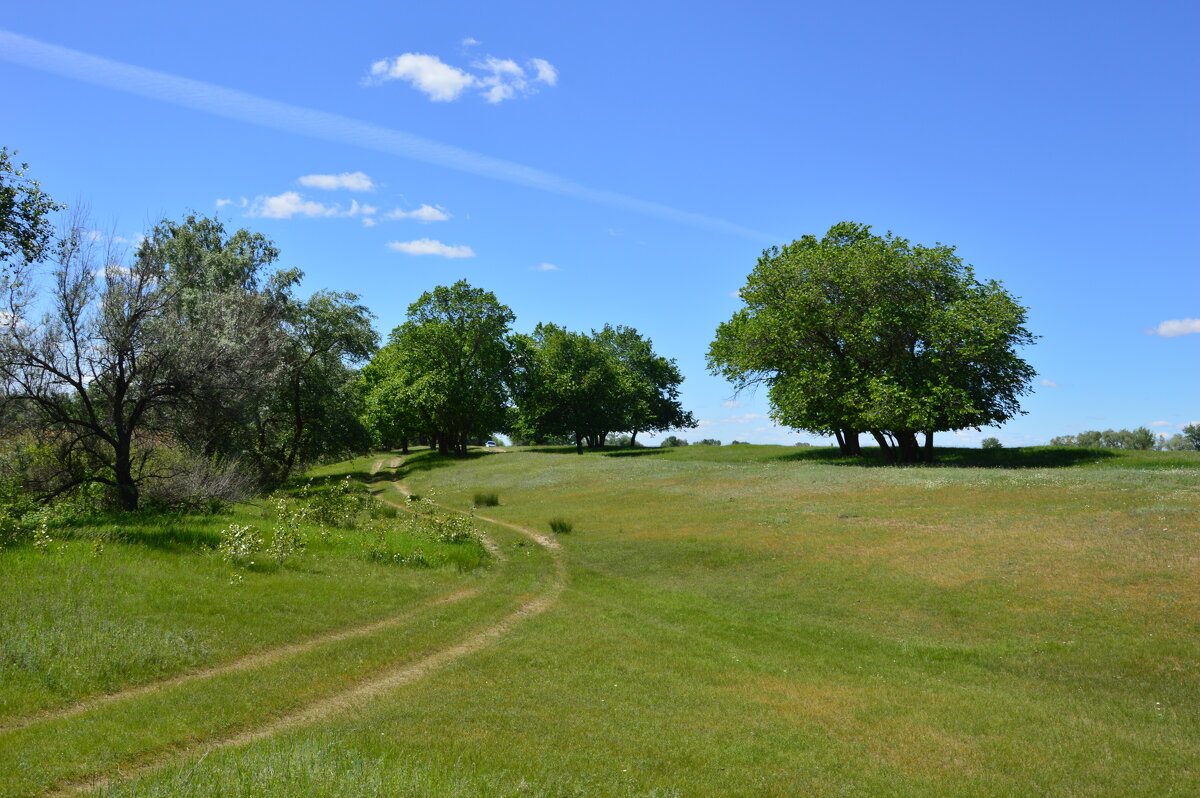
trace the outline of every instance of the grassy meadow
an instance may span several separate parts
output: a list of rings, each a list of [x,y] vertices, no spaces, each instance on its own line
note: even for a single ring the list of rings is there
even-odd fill
[[[0,548],[5,589],[0,599],[0,795],[39,795],[89,787],[109,796],[442,795],[1195,795],[1200,782],[1200,455],[1056,449],[943,450],[935,466],[898,468],[842,459],[830,450],[738,445],[573,454],[573,449],[482,450],[458,459],[382,454],[314,471],[317,484],[353,475],[387,501],[402,503],[405,490],[475,515],[494,549],[394,538],[395,563],[365,556],[364,530],[305,528],[310,548],[282,565],[234,566],[212,547],[229,523],[268,523],[269,505],[245,505],[223,515],[80,522],[50,531],[51,543]],[[362,684],[379,685],[361,700],[337,699]],[[429,568],[402,560],[419,544]],[[532,530],[559,545],[549,549],[517,528]]]

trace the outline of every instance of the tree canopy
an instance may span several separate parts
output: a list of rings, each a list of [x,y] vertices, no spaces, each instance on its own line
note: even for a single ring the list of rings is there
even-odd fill
[[[515,315],[492,294],[461,280],[449,287],[440,286],[424,294],[409,307],[407,321],[392,331],[387,347],[365,368],[366,416],[379,436],[394,439],[421,435],[434,441],[442,453],[465,452],[470,438],[485,438],[504,426],[507,415],[512,362],[508,333]]]
[[[514,347],[516,364],[514,391],[516,409],[513,430],[519,437],[539,441],[563,437],[573,438],[578,450],[603,446],[609,433],[630,432],[630,445],[635,445],[637,433],[697,426],[691,413],[681,409],[678,388],[683,379],[674,361],[655,354],[651,342],[631,327],[606,325],[601,331],[589,334],[572,332],[553,324],[539,324],[531,336],[517,336]]]
[[[997,281],[980,282],[951,246],[939,244],[927,247],[890,234],[874,235],[869,226],[842,221],[821,238],[808,235],[788,245],[765,250],[740,293],[745,306],[719,327],[708,354],[709,370],[732,381],[737,390],[765,383],[775,420],[787,426],[836,436],[845,453],[858,454],[858,433],[870,430],[887,455],[909,462],[931,456],[933,432],[1002,423],[1020,412],[1019,397],[1027,392],[1035,372],[1016,351],[1035,340],[1025,327],[1026,311]],[[923,453],[915,436],[926,433],[926,447]]]

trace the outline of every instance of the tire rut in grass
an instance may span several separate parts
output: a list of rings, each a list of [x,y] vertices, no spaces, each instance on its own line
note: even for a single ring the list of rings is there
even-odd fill
[[[157,692],[161,690],[213,677],[270,665],[321,646],[371,634],[404,623],[421,610],[470,598],[478,594],[478,589],[473,587],[458,590],[432,599],[407,609],[402,613],[361,625],[324,633],[300,642],[285,645],[250,654],[226,663],[86,699],[66,707],[47,711],[0,725],[0,732],[17,731],[40,723],[72,717],[119,701],[131,699]]]
[[[530,539],[548,552],[554,564],[554,578],[543,594],[524,603],[495,623],[478,630],[454,645],[436,651],[415,662],[387,671],[340,692],[314,702],[260,726],[209,742],[202,757],[217,749],[245,745],[288,730],[324,720],[361,706],[382,694],[416,681],[464,657],[482,650],[500,639],[521,621],[537,616],[554,606],[566,586],[566,565],[558,541],[532,529],[482,516],[474,517],[510,529]],[[115,781],[134,777],[157,768],[205,744],[174,748],[165,754],[128,762],[113,775],[99,774],[87,779],[74,779],[58,784],[45,794],[52,796],[68,796],[106,787]],[[498,546],[484,534],[484,545],[503,561],[503,555]],[[392,484],[406,497],[412,494],[398,481]]]

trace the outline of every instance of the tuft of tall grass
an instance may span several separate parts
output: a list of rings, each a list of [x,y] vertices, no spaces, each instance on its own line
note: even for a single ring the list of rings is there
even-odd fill
[[[557,517],[549,520],[549,526],[552,532],[556,534],[566,534],[573,531],[573,523],[561,517]]]
[[[498,494],[494,492],[475,492],[473,502],[475,507],[493,507],[498,506],[500,502]]]

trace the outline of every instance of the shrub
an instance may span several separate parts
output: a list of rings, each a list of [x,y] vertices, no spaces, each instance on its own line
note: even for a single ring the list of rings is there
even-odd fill
[[[557,517],[549,520],[549,526],[552,532],[556,534],[566,534],[573,531],[573,524],[569,521],[561,517]]]
[[[698,441],[696,445],[715,446],[720,446],[722,445],[720,440],[714,439],[709,438]]]
[[[367,486],[353,480],[348,476],[326,488],[320,489],[313,488],[311,480],[301,489],[300,498],[308,503],[308,513],[314,521],[324,526],[354,527],[358,516],[374,504]]]
[[[988,437],[982,440],[981,445],[982,449],[989,450],[994,450],[1003,448],[999,439],[995,437]]]
[[[659,444],[660,448],[665,448],[685,446],[689,445],[688,441],[673,435],[665,438]]]
[[[142,494],[147,504],[168,508],[213,513],[217,512],[227,504],[248,499],[258,493],[254,474],[235,460],[223,460],[192,455],[181,450],[164,448],[154,452],[154,469],[159,476],[145,481]]]
[[[308,508],[294,506],[285,499],[278,499],[274,504],[276,515],[276,522],[273,527],[271,541],[268,551],[281,567],[287,558],[305,551],[306,543],[301,526],[306,517]]]
[[[489,492],[485,493],[475,493],[473,502],[475,507],[494,507],[500,504],[498,494],[494,492]]]
[[[224,559],[234,564],[243,565],[254,565],[254,556],[263,550],[263,539],[261,533],[253,527],[246,525],[231,524],[221,532],[218,550]]]

